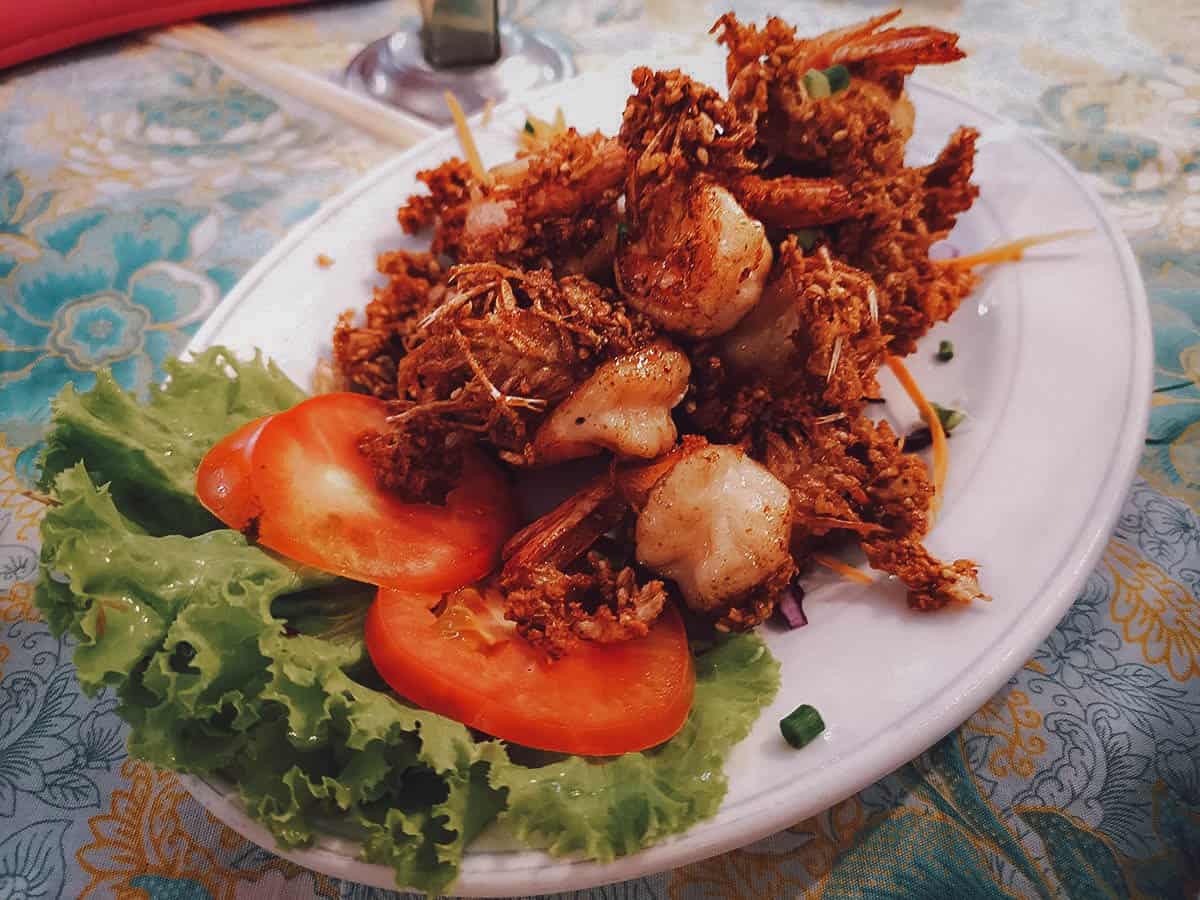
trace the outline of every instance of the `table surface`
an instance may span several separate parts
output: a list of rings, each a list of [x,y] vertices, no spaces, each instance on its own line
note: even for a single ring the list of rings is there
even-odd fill
[[[1137,252],[1152,307],[1156,341],[1154,405],[1139,476],[1107,552],[1063,622],[1000,693],[936,747],[858,795],[751,847],[675,871],[577,895],[590,898],[1131,896],[1196,897],[1200,891],[1200,524],[1200,41],[1200,9],[1162,0],[1070,0],[1060,3],[928,0],[910,5],[904,19],[961,31],[970,59],[921,76],[1016,119],[1062,151],[1102,193]],[[249,844],[208,816],[169,774],[127,757],[112,696],[85,698],[73,677],[70,643],[52,637],[31,606],[39,507],[23,495],[52,397],[67,383],[88,387],[96,369],[110,366],[123,385],[153,381],[238,278],[292,226],[394,150],[277,92],[261,89],[199,55],[130,37],[20,68],[0,78],[0,679],[0,897],[296,898],[393,896],[315,875]],[[582,70],[624,65],[650,50],[698,47],[719,8],[683,2],[537,2],[502,2],[502,13],[567,35]],[[404,1],[317,6],[225,21],[220,26],[269,57],[332,77],[357,49],[415,11]],[[746,16],[779,13],[812,32],[880,12],[877,2],[735,5]]]

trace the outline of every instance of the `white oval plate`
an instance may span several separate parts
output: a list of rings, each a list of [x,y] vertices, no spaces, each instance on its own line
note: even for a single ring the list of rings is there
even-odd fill
[[[907,610],[900,585],[884,581],[870,587],[829,580],[805,599],[810,626],[793,632],[764,631],[783,668],[782,690],[726,765],[731,785],[721,811],[685,834],[611,864],[555,859],[490,838],[470,848],[454,891],[472,897],[574,890],[672,868],[750,843],[805,818],[858,791],[923,751],[970,716],[1021,666],[1062,617],[1102,551],[1133,475],[1146,425],[1151,387],[1151,333],[1145,296],[1132,252],[1095,195],[1062,157],[998,117],[939,91],[914,83],[912,93],[918,112],[912,155],[928,160],[960,123],[983,132],[976,173],[982,196],[952,234],[952,242],[967,252],[1021,236],[1070,229],[1091,230],[1068,243],[1036,249],[1025,263],[993,269],[951,323],[935,328],[909,363],[930,398],[968,408],[970,419],[954,437],[946,503],[927,544],[936,555],[976,559],[993,602],[929,615]],[[244,352],[259,346],[301,384],[309,384],[317,358],[327,355],[334,321],[342,309],[362,307],[370,295],[378,252],[420,244],[400,234],[394,210],[416,186],[414,173],[459,152],[453,134],[431,138],[369,174],[299,227],[248,273],[196,335],[190,350],[221,342]],[[511,157],[526,108],[547,117],[560,104],[573,126],[615,133],[628,90],[626,79],[593,74],[555,87],[523,103],[499,109],[489,127],[473,126],[487,165]],[[390,869],[357,861],[353,844],[330,837],[311,849],[280,854],[323,873],[383,887],[394,887]],[[253,841],[279,852],[268,832],[246,816],[229,786],[188,777],[187,786],[217,817]],[[829,726],[820,739],[802,751],[791,750],[779,737],[777,721],[801,702],[818,706]],[[669,62],[721,85],[720,59],[716,56]],[[953,340],[958,353],[949,365],[932,361],[932,350],[943,337]],[[336,262],[324,270],[314,260],[323,252]],[[890,405],[915,421],[903,400]]]

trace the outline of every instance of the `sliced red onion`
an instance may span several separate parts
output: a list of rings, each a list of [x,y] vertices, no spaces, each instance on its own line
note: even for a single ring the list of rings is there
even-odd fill
[[[929,259],[934,260],[952,259],[960,256],[960,250],[950,242],[944,240],[936,243],[931,246],[929,252]]]
[[[776,607],[790,629],[795,629],[807,625],[808,621],[802,607],[802,602],[804,594],[803,588],[797,585],[791,585],[782,592]]]

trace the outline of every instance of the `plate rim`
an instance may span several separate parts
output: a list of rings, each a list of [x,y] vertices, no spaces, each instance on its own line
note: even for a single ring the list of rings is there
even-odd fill
[[[1066,614],[1103,553],[1134,480],[1149,419],[1153,378],[1153,332],[1146,290],[1131,245],[1097,191],[1067,159],[1032,130],[944,88],[925,83],[918,77],[909,80],[911,90],[963,107],[1024,139],[1082,193],[1108,246],[1115,251],[1131,321],[1129,368],[1125,394],[1126,418],[1086,514],[1087,524],[1075,535],[1038,593],[1050,602],[1039,605],[1037,613],[1007,627],[1004,638],[966,667],[975,677],[933,715],[900,732],[897,740],[882,748],[879,740],[859,748],[840,760],[854,776],[804,798],[803,806],[824,809],[858,792],[920,754],[960,726],[1018,670]],[[747,814],[722,824],[722,831],[699,845],[668,840],[607,864],[572,858],[552,859],[551,865],[530,865],[473,874],[465,868],[450,888],[460,896],[505,896],[509,894],[584,889],[676,868],[756,842],[796,822],[795,799],[783,792],[754,813],[753,826],[746,826]],[[374,167],[324,203],[313,216],[293,227],[241,278],[195,333],[184,353],[206,348],[229,315],[251,295],[260,281],[324,223],[394,171],[453,134],[444,128]],[[238,803],[213,786],[221,780],[181,773],[181,782],[197,801],[228,826],[278,856],[333,876],[395,889],[393,869],[321,845],[292,851],[278,846],[268,831],[248,816]],[[612,71],[585,73],[496,107],[496,118],[584,81],[612,78]],[[479,128],[479,114],[469,120]]]

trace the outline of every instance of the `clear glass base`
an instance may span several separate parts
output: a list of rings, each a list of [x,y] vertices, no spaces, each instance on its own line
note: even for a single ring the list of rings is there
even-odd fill
[[[439,126],[449,125],[452,119],[444,99],[446,90],[453,92],[467,114],[480,110],[490,98],[498,104],[510,97],[574,75],[575,67],[568,48],[560,41],[545,33],[528,29],[511,22],[501,21],[499,25],[501,54],[497,62],[486,65],[435,69],[424,59],[418,25],[404,28],[367,46],[351,61],[346,71],[346,85],[373,98]]]

